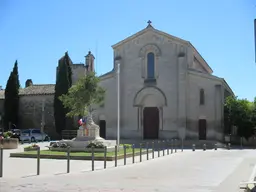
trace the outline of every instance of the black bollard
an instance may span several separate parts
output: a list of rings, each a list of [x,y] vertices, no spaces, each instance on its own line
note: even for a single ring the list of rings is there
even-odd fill
[[[196,147],[196,145],[194,144],[192,144],[192,151],[195,151]]]
[[[142,162],[142,144],[140,142],[140,162]]]
[[[132,163],[135,163],[135,145],[133,143],[132,148]]]
[[[157,146],[158,150],[158,157],[160,157],[160,141],[158,141],[158,148]]]
[[[149,150],[148,141],[146,144],[146,150],[147,156],[147,160],[149,160]]]
[[[123,146],[124,150],[124,165],[126,165],[126,146],[125,145]]]
[[[154,151],[155,153],[154,144],[154,140],[152,143],[152,159],[154,159]]]
[[[243,149],[243,138],[241,136],[240,141],[240,149]]]
[[[117,144],[115,147],[115,167],[117,167]]]
[[[174,140],[175,153],[177,153],[177,139]]]
[[[203,144],[203,151],[206,151],[206,144]]]
[[[217,150],[217,144],[215,144],[214,147],[215,150]]]
[[[106,165],[107,155],[107,148],[108,147],[104,146],[104,169],[106,169]]]
[[[229,144],[228,142],[228,150],[230,150],[231,146],[230,142]]]
[[[70,173],[70,146],[68,146],[67,151],[67,173]]]
[[[0,178],[3,177],[3,148],[1,145],[0,150]]]
[[[181,140],[181,151],[183,152],[184,147],[183,138]]]
[[[171,155],[173,152],[173,147],[174,143],[172,138],[171,143]]]
[[[92,163],[92,171],[94,171],[94,146],[92,146],[91,149]]]
[[[40,147],[38,147],[37,150],[37,175],[40,175]]]
[[[165,141],[163,140],[162,144],[163,156],[165,156]]]
[[[167,140],[167,145],[166,143],[167,149],[167,155],[169,155],[169,143],[170,145],[169,140]]]

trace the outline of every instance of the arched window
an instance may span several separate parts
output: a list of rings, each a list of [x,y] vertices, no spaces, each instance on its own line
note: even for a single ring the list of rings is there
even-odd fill
[[[154,53],[151,52],[147,54],[147,78],[150,79],[154,79],[155,77],[155,57]]]
[[[200,105],[204,105],[205,101],[205,96],[204,89],[200,89]]]

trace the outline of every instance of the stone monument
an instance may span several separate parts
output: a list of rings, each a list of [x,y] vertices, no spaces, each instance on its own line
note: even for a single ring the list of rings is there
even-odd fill
[[[77,137],[76,137],[71,140],[61,140],[58,142],[56,143],[60,144],[58,145],[65,144],[68,146],[70,146],[70,150],[73,151],[78,152],[82,152],[86,150],[90,150],[89,149],[85,147],[88,146],[91,142],[96,143],[101,143],[105,146],[107,147],[107,151],[114,151],[116,143],[116,140],[104,140],[106,139],[100,137],[99,133],[100,127],[96,124],[94,122],[91,115],[90,114],[87,118],[87,122],[86,123],[81,125],[77,131]],[[104,149],[105,148],[99,149],[98,147],[97,151],[103,151]],[[56,150],[58,149],[53,149]]]

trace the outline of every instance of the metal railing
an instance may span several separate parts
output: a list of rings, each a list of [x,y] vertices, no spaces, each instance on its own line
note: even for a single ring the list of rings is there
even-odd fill
[[[118,167],[118,161],[123,161],[122,165],[127,165],[127,159],[130,158],[131,160],[131,164],[138,163],[145,161],[151,160],[162,157],[174,154],[178,152],[183,152],[184,147],[182,141],[179,146],[176,138],[171,140],[161,140],[148,142],[139,144],[139,147],[135,147],[135,145],[125,145],[115,146],[113,153],[115,157],[111,156],[112,159],[109,159],[108,155],[107,147],[103,147],[102,156],[101,160],[103,165],[103,169],[107,169],[107,162],[114,161],[114,167]],[[67,147],[66,152],[66,156],[63,158],[67,160],[66,167],[66,173],[70,173],[71,169],[71,160],[75,159],[71,151],[70,147]],[[92,147],[90,152],[86,152],[91,154],[87,156],[90,157],[88,161],[91,161],[91,171],[95,171],[95,161],[98,161],[98,156],[94,156],[96,152],[94,147]],[[41,154],[40,147],[38,147],[36,151],[36,161],[37,159],[36,168],[36,175],[40,175],[41,162],[40,161],[43,157]],[[0,177],[3,177],[4,162],[3,153],[4,149],[0,146]],[[193,152],[197,150],[206,151],[208,146],[205,144],[196,148],[196,144],[192,144],[190,150]],[[213,149],[217,151],[217,144],[215,144]],[[232,148],[231,147],[230,143],[227,148],[228,149]],[[128,148],[130,152],[127,153]],[[138,160],[136,162],[136,156]],[[13,168],[15,169],[15,164]]]

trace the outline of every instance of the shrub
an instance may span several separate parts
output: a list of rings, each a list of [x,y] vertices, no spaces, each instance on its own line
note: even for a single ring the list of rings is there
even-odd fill
[[[105,147],[103,143],[104,142],[96,141],[91,141],[87,146],[86,148],[93,148],[91,147],[98,148],[104,148]]]
[[[55,148],[56,148],[60,147],[59,143],[55,142],[54,144],[53,142],[50,146],[50,147]]]
[[[6,131],[8,132],[4,132],[3,135],[4,138],[11,138],[13,135],[14,134],[10,131]]]
[[[67,148],[69,146],[65,143],[60,143],[59,147],[62,148]]]

